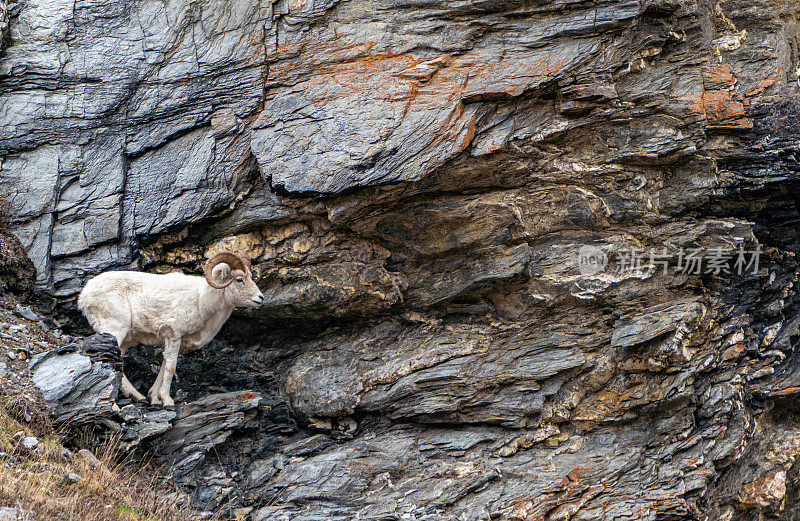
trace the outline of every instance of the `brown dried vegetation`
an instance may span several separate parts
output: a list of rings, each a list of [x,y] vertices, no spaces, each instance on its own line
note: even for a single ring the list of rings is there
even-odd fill
[[[8,220],[10,212],[10,203],[0,195],[0,294],[7,292],[17,292],[25,295],[32,291],[36,273],[35,267],[26,254],[19,240],[14,235],[7,231]]]
[[[4,407],[0,405],[0,505],[15,508],[24,515],[29,514],[31,519],[97,521],[193,520],[189,510],[175,505],[175,498],[152,478],[145,478],[117,459],[114,446],[109,444],[96,460],[66,450],[52,431],[48,433],[42,428],[33,429],[22,424],[10,416]],[[22,444],[23,437],[39,433],[39,444],[32,450],[26,450]],[[70,480],[69,475],[81,477],[75,482]]]
[[[74,521],[186,521],[197,518],[152,467],[121,457],[115,443],[97,444],[90,435],[74,444],[78,447],[90,446],[95,450],[67,450],[61,433],[53,428],[46,408],[27,371],[27,357],[46,348],[36,345],[47,342],[52,345],[54,340],[31,323],[24,330],[15,330],[13,339],[0,339],[0,357],[7,369],[0,369],[0,507],[16,509],[21,520]],[[4,323],[18,326],[25,323],[11,312],[18,300],[4,295],[0,300],[0,309]],[[22,442],[28,436],[35,436],[39,443],[29,450]],[[18,350],[21,345],[31,345],[31,352]],[[16,352],[13,358],[4,356],[8,352]]]

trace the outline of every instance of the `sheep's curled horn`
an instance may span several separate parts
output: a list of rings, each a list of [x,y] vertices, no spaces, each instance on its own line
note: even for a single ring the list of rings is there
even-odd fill
[[[223,252],[215,255],[206,261],[204,268],[204,275],[209,285],[214,288],[219,289],[225,288],[231,284],[233,279],[224,284],[219,284],[214,281],[212,277],[212,271],[219,263],[226,263],[233,270],[238,269],[247,272],[250,268],[250,260],[246,255],[236,254],[228,252]]]

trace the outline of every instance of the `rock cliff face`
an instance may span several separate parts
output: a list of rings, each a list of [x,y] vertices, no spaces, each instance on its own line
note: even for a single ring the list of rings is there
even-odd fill
[[[793,519],[800,514],[800,412],[795,404],[800,385],[798,262],[798,153],[800,122],[797,3],[756,1],[517,1],[217,0],[146,2],[0,0],[0,186],[13,205],[13,228],[36,266],[38,288],[58,297],[73,297],[87,277],[106,269],[195,270],[209,253],[230,247],[249,250],[268,302],[259,312],[236,315],[214,344],[179,361],[179,397],[197,414],[235,415],[210,457],[178,475],[200,509],[227,507],[253,519],[727,519]],[[151,385],[154,354],[142,348],[126,369],[140,389]],[[685,269],[688,252],[734,252],[727,269],[716,269],[707,256],[700,270]],[[665,269],[638,270],[624,261],[652,248],[672,261]],[[256,392],[245,412],[217,407],[218,394]],[[606,270],[581,269],[579,250],[612,259]],[[760,251],[759,263],[736,269],[737,250]],[[162,452],[179,450],[171,430],[159,441]],[[154,419],[192,431],[185,416]],[[134,424],[149,414],[127,409]]]

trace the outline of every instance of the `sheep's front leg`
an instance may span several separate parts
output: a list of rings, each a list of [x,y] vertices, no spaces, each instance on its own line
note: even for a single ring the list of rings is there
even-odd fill
[[[161,388],[165,371],[166,364],[162,361],[158,375],[153,385],[148,392],[148,396],[150,399],[152,405],[157,405],[162,403],[159,397],[160,388]]]
[[[170,395],[171,382],[176,370],[177,360],[179,354],[181,342],[180,338],[172,338],[166,340],[164,350],[164,360],[162,368],[163,372],[161,386],[158,392],[158,397],[162,402],[164,407],[174,407],[174,402]]]

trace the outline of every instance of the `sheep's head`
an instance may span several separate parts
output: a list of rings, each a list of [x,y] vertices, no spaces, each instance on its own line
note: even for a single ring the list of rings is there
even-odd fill
[[[227,300],[238,307],[257,307],[263,303],[264,297],[252,278],[250,270],[250,261],[247,256],[228,252],[223,252],[213,256],[207,261],[204,268],[204,276],[211,287],[225,291]]]

